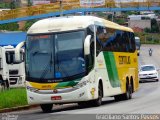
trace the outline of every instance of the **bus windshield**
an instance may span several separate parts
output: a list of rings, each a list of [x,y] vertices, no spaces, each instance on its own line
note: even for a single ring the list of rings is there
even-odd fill
[[[26,74],[28,78],[33,78],[41,80],[46,80],[45,82],[47,82],[47,80],[59,79],[61,79],[73,76],[80,74],[85,73],[85,64],[86,64],[84,59],[83,44],[85,35],[85,31],[76,31],[74,32],[70,32],[56,33],[48,34],[28,35],[26,43]]]

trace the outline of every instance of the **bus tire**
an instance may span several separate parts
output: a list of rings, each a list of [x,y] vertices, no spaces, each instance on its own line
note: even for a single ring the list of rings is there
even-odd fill
[[[93,106],[100,106],[102,104],[103,90],[102,83],[100,82],[98,86],[98,98],[95,100],[93,100],[91,101]]]
[[[40,106],[42,110],[44,113],[48,113],[52,111],[53,104],[41,104]]]
[[[79,102],[78,104],[81,108],[90,107],[91,106],[90,101],[82,101],[84,102]]]
[[[132,85],[128,83],[126,85],[126,93],[123,94],[124,98],[123,96],[124,100],[128,100],[132,98]]]
[[[115,95],[114,97],[115,101],[119,101],[123,100],[122,96],[123,97],[122,95]]]

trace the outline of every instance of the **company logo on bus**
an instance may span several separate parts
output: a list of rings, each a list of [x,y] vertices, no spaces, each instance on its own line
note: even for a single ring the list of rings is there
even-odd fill
[[[58,91],[59,90],[55,89],[54,88],[53,93],[58,93]]]
[[[119,56],[119,64],[131,64],[131,61],[130,56]]]
[[[51,89],[53,87],[50,85],[42,85],[42,87],[41,85],[42,89]]]

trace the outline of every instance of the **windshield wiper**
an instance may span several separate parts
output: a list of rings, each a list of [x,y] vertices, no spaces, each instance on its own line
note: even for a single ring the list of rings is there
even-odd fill
[[[32,52],[33,56],[35,56],[35,55],[40,53],[43,54],[47,54],[49,52],[45,51],[40,51],[39,50]]]

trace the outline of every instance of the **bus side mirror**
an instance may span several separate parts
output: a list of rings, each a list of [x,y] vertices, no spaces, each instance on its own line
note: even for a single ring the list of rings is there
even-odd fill
[[[15,62],[19,63],[17,62],[23,62],[21,61],[20,52],[22,47],[24,46],[25,42],[24,41],[20,43],[16,46],[15,51]]]
[[[140,50],[137,51],[137,56],[140,56]]]
[[[84,53],[85,55],[89,55],[90,53],[90,45],[91,35],[87,35],[86,39],[85,37],[84,46]]]

